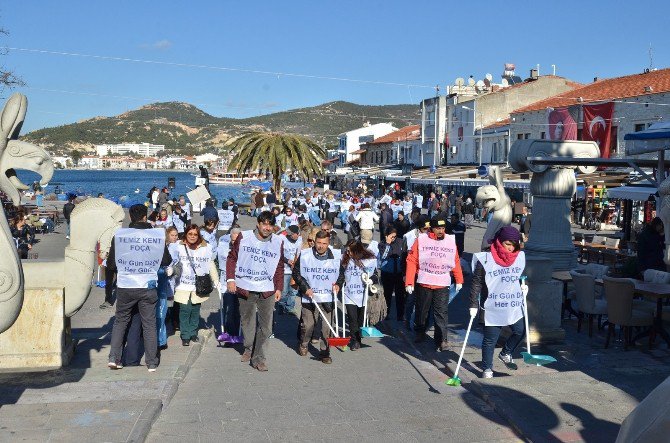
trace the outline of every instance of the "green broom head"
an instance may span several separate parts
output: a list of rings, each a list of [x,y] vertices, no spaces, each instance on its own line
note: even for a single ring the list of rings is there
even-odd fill
[[[461,386],[461,380],[459,377],[455,376],[455,377],[450,378],[444,382],[448,386],[455,386],[453,387]]]

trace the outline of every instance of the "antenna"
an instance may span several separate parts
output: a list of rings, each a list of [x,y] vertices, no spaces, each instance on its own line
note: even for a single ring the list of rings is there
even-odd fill
[[[648,52],[649,56],[649,70],[653,70],[653,48],[651,43],[650,43]]]
[[[552,70],[554,77],[556,74],[556,65],[554,64],[550,65],[552,66]]]

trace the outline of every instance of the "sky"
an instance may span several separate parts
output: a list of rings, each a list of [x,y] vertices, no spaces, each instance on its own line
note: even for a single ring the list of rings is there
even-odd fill
[[[65,2],[16,0],[0,3],[0,26],[10,33],[0,37],[0,47],[10,48],[0,58],[0,65],[20,75],[28,86],[15,89],[28,96],[29,106],[23,132],[74,122],[96,116],[113,116],[157,101],[184,101],[218,117],[247,117],[341,100],[370,105],[413,103],[435,95],[435,84],[443,90],[458,77],[482,79],[489,72],[498,82],[505,62],[515,63],[518,76],[527,77],[530,69],[540,65],[540,74],[549,74],[556,65],[556,74],[580,82],[641,72],[650,66],[650,44],[656,69],[670,66],[667,19],[670,14],[670,1],[486,1],[302,0],[102,1],[69,0]],[[0,96],[3,102],[12,91],[4,90]]]

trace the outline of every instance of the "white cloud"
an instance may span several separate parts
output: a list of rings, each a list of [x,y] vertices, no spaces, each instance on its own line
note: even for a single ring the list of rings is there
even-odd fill
[[[141,48],[151,50],[165,50],[169,49],[172,45],[172,42],[166,39],[162,39],[164,40],[160,40],[153,43],[145,43],[140,45]]]

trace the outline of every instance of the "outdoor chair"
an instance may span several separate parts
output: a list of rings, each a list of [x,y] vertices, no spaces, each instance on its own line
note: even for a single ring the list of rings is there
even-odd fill
[[[605,237],[597,235],[594,235],[592,240],[591,243],[593,244],[600,245],[604,244],[605,240]]]
[[[605,246],[607,246],[613,248],[619,248],[620,240],[621,239],[615,238],[606,238],[604,242]]]
[[[643,277],[645,282],[649,282],[665,284],[670,284],[670,273],[657,270],[649,269],[644,271]],[[655,314],[657,304],[656,300],[648,297],[643,297],[644,301],[638,301],[640,305],[644,305],[646,309],[651,309]],[[670,306],[664,306],[662,312],[662,321],[670,321]]]
[[[584,272],[593,276],[597,280],[602,280],[604,276],[608,276],[610,272],[610,267],[606,265],[599,264],[593,263],[588,263],[584,268]],[[596,299],[603,299],[603,290],[602,286],[597,285],[595,289]]]
[[[605,296],[607,303],[607,312],[609,325],[605,345],[607,349],[609,345],[610,338],[614,333],[614,326],[618,325],[623,329],[624,343],[624,350],[627,350],[629,345],[632,340],[632,327],[651,327],[653,323],[653,314],[645,311],[641,311],[633,308],[633,300],[635,292],[635,284],[633,280],[625,278],[615,278],[603,276]],[[651,348],[655,334],[652,332],[649,337],[649,347]]]
[[[598,327],[600,330],[602,315],[607,315],[607,301],[596,299],[595,284],[595,279],[592,275],[571,270],[570,272],[575,288],[575,292],[576,310],[582,314],[578,318],[577,333],[581,331],[582,320],[584,315],[588,316],[589,332],[589,337],[592,337],[593,329],[593,320],[594,316],[598,316]]]

